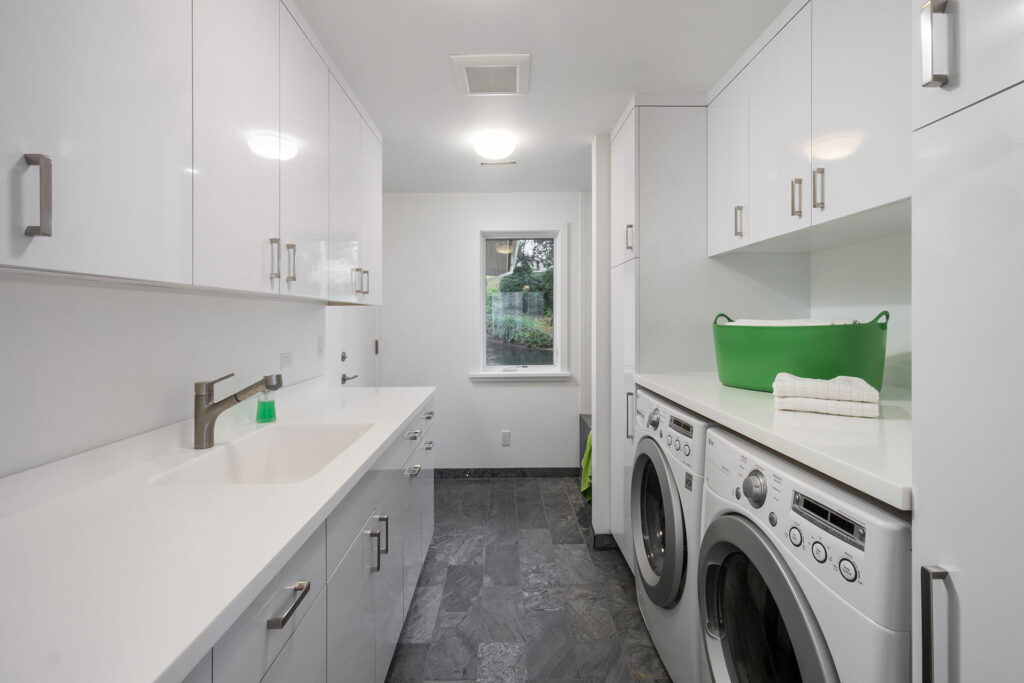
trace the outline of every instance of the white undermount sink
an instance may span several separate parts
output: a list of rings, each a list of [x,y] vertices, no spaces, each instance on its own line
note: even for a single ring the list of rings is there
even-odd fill
[[[158,484],[191,485],[215,484],[254,485],[289,484],[304,481],[315,475],[370,429],[373,424],[273,424],[228,443],[217,445],[206,451],[197,451],[193,460],[170,471],[153,481]]]

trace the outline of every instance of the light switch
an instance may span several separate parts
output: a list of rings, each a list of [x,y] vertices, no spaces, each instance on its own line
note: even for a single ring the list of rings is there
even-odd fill
[[[503,430],[501,433],[501,444],[504,448],[510,446],[511,437],[509,430]]]

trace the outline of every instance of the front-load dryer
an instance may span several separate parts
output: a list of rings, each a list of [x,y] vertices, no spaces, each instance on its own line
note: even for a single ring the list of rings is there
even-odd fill
[[[911,536],[908,522],[880,507],[742,439],[715,427],[707,432],[706,472],[699,573],[699,589],[702,630],[709,671],[714,683],[783,682],[901,683],[911,680]]]
[[[708,425],[701,419],[641,388],[636,393],[637,441],[630,486],[630,524],[632,532],[633,555],[639,607],[656,648],[674,683],[697,683],[701,680],[702,662],[698,598],[696,594],[698,550],[701,527],[701,503],[703,491],[705,438]]]

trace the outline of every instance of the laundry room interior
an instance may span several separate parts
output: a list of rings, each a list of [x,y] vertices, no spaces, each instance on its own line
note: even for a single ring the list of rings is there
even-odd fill
[[[7,174],[0,193],[0,373],[7,383],[0,416],[0,575],[8,617],[0,622],[0,681],[99,683],[527,683],[967,683],[1018,680],[1019,593],[1010,483],[1024,477],[1014,425],[1021,419],[1023,238],[1017,207],[1024,167],[1024,0],[733,0],[544,1],[130,0],[5,0],[0,6],[0,160]]]

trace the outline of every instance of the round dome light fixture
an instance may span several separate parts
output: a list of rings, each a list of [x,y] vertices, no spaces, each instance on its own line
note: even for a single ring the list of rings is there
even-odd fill
[[[479,134],[474,138],[473,145],[475,152],[481,157],[493,161],[497,161],[505,159],[511,155],[515,150],[515,142],[510,134],[502,132],[485,132]]]

